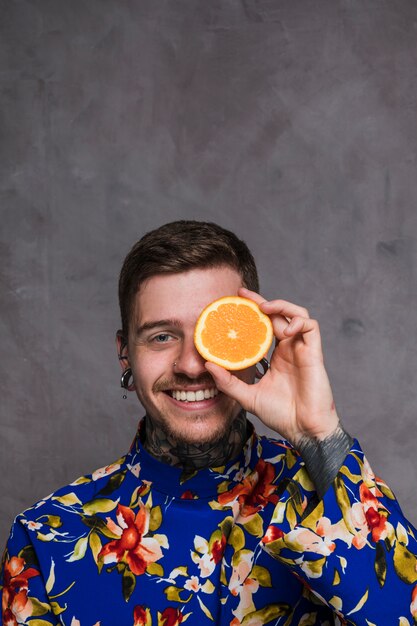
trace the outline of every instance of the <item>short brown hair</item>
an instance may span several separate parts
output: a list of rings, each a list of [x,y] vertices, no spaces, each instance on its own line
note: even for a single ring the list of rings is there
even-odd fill
[[[134,297],[144,281],[158,274],[173,274],[195,269],[211,268],[226,265],[232,267],[241,275],[243,285],[254,291],[259,291],[258,275],[254,259],[247,245],[233,233],[214,223],[189,220],[178,220],[164,225],[145,234],[132,248],[124,261],[119,278],[119,301],[123,334],[127,338]]]

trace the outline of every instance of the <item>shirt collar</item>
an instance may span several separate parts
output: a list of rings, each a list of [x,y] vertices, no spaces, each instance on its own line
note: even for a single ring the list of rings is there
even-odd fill
[[[255,466],[259,458],[259,441],[252,424],[248,422],[249,436],[239,455],[221,467],[209,468],[193,471],[187,471],[160,461],[151,455],[144,448],[141,440],[146,419],[142,419],[125,461],[128,469],[139,480],[144,483],[151,483],[153,489],[170,496],[185,499],[210,498],[217,495],[219,487],[222,483],[235,484],[241,481]]]

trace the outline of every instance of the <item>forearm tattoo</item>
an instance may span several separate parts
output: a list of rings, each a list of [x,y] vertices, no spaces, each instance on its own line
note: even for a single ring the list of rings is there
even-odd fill
[[[304,436],[297,445],[297,449],[305,462],[306,468],[320,498],[324,495],[336,477],[352,445],[353,441],[351,437],[343,428],[339,422],[337,429],[330,435],[323,440]]]
[[[250,434],[250,423],[246,420],[245,412],[241,411],[232,423],[228,432],[218,441],[199,444],[192,444],[176,440],[147,416],[145,420],[145,437],[143,444],[148,453],[165,463],[192,471],[210,467],[220,467],[237,456],[241,451]]]

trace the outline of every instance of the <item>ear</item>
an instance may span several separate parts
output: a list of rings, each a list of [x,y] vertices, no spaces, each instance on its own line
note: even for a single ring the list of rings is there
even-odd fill
[[[116,345],[118,357],[122,371],[126,370],[129,366],[128,350],[128,346],[127,341],[124,335],[122,330],[119,329],[116,334]]]

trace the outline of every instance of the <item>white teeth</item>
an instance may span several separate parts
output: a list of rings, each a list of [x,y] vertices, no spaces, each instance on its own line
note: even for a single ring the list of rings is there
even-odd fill
[[[208,389],[194,391],[174,390],[172,392],[172,397],[178,401],[183,401],[190,402],[201,401],[205,399],[209,399],[214,397],[218,394],[218,390],[215,388],[206,388]]]

